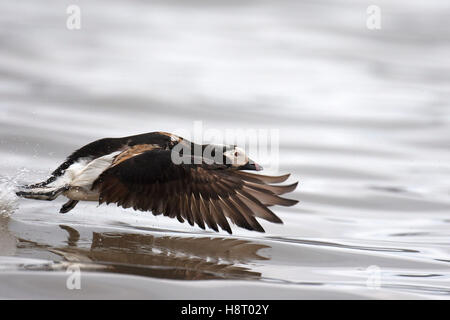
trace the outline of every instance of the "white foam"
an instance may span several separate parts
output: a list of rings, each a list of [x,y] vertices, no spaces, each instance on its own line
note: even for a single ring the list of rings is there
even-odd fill
[[[0,176],[0,215],[5,215],[7,216],[13,213],[18,207],[18,198],[15,193],[17,186],[17,181],[25,172],[21,170],[14,177]]]

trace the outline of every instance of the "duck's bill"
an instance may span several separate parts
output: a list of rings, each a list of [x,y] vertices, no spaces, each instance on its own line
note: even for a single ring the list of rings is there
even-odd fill
[[[250,162],[246,162],[248,163],[244,165],[239,167],[240,170],[250,170],[259,171],[263,170],[263,167],[252,161],[249,161]]]

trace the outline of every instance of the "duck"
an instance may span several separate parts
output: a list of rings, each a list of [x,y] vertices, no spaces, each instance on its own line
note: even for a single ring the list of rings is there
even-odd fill
[[[248,157],[243,149],[235,145],[197,144],[174,134],[160,131],[119,138],[104,138],[88,144],[69,155],[63,163],[53,171],[47,180],[38,183],[20,186],[16,192],[17,196],[28,199],[52,201],[62,195],[69,200],[60,208],[60,213],[68,213],[81,201],[94,201],[101,205],[115,204],[119,207],[175,218],[182,223],[186,221],[192,226],[196,225],[204,230],[208,228],[218,232],[220,228],[232,235],[230,222],[238,227],[257,232],[266,232],[256,217],[277,224],[284,223],[269,207],[277,205],[288,207],[297,204],[298,200],[285,198],[280,196],[296,189],[298,182],[287,185],[279,185],[287,180],[291,174],[272,176],[255,173],[264,169]]]

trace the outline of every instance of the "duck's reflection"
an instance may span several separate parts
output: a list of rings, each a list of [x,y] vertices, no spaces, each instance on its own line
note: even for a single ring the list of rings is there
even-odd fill
[[[8,225],[10,220],[9,216],[0,212],[0,256],[10,256],[15,254],[16,250],[16,239],[14,235],[12,235],[8,228]]]
[[[238,279],[259,278],[261,273],[251,270],[251,262],[257,260],[265,260],[269,259],[258,254],[258,250],[270,247],[244,240],[228,238],[204,237],[189,237],[157,236],[145,234],[103,232],[94,232],[90,248],[78,246],[80,235],[78,231],[72,227],[60,225],[68,234],[67,246],[60,248],[51,248],[50,251],[59,255],[69,262],[82,262],[84,266],[95,265],[103,265],[107,271],[121,273],[172,279],[196,280],[230,278]]]

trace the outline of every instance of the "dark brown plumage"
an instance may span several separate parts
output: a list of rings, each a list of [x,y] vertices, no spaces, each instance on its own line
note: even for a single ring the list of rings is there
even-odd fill
[[[271,177],[247,173],[218,164],[187,164],[175,165],[171,160],[171,150],[151,150],[138,155],[110,168],[103,172],[93,185],[93,190],[98,190],[100,203],[114,203],[125,208],[132,208],[142,211],[152,211],[154,215],[162,214],[172,218],[176,217],[180,222],[187,220],[190,225],[196,224],[204,230],[206,226],[218,232],[218,226],[230,233],[231,229],[226,217],[235,224],[246,229],[264,232],[262,227],[254,217],[259,217],[274,223],[283,223],[267,206],[277,205],[292,206],[299,201],[278,197],[297,188],[297,183],[286,186],[274,186],[267,183],[276,183],[285,181],[289,176]]]
[[[114,203],[124,208],[131,208],[141,211],[150,211],[155,215],[164,215],[182,222],[186,221],[191,225],[197,224],[202,229],[208,227],[216,231],[220,228],[232,234],[229,221],[245,229],[265,232],[256,218],[261,218],[274,223],[283,223],[268,207],[276,205],[287,206],[295,205],[298,201],[284,198],[279,196],[291,192],[297,187],[297,183],[286,185],[273,185],[287,180],[290,175],[276,176],[268,176],[241,171],[248,168],[258,171],[260,167],[246,158],[246,163],[238,166],[206,158],[183,154],[184,159],[190,160],[176,165],[172,158],[175,145],[195,146],[196,145],[180,137],[164,133],[149,133],[151,134],[115,139],[103,139],[88,145],[71,155],[65,163],[60,166],[46,182],[30,186],[28,191],[19,192],[18,195],[30,198],[51,200],[63,193],[71,200],[62,207],[61,212],[68,212],[81,200],[97,201],[108,204]],[[76,174],[71,183],[62,185],[58,182],[74,164],[88,158],[85,169]],[[201,145],[200,151],[206,147]]]

